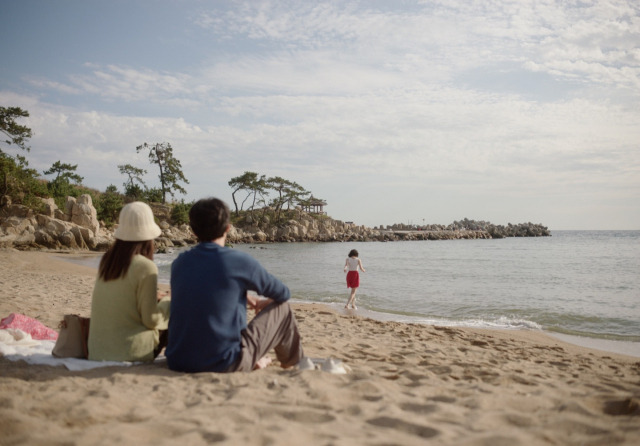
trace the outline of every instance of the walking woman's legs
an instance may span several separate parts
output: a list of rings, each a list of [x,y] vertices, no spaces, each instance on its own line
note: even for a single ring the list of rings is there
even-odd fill
[[[345,308],[348,308],[349,306],[353,306],[354,309],[358,309],[357,308],[355,304],[355,297],[357,289],[358,288],[354,287],[352,289],[351,287],[351,292],[350,297]]]

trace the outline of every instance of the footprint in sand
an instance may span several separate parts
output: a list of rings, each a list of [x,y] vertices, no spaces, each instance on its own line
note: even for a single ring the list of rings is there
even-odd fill
[[[295,412],[287,412],[282,415],[288,420],[304,423],[314,424],[319,423],[325,423],[334,421],[336,419],[333,415],[326,413],[321,413],[310,411],[299,411]]]
[[[455,403],[457,399],[453,397],[445,396],[435,396],[430,399],[436,402],[449,403]]]
[[[200,434],[204,440],[208,443],[217,443],[222,442],[227,440],[227,436],[222,433],[216,432],[203,432]]]
[[[625,415],[640,416],[640,405],[638,401],[632,398],[627,398],[623,400],[615,400],[609,401],[605,403],[603,411],[605,414],[617,416],[621,415]]]
[[[367,423],[375,426],[394,429],[423,438],[432,438],[441,433],[437,430],[429,427],[411,423],[398,419],[390,417],[379,417],[367,420]]]
[[[433,366],[427,367],[427,369],[435,374],[440,375],[447,375],[451,373],[452,373],[452,368],[448,366],[444,365],[440,366],[435,365],[437,366]]]
[[[428,404],[406,403],[400,404],[400,408],[405,411],[412,412],[417,414],[424,415],[432,413],[437,411],[437,405],[433,404]]]

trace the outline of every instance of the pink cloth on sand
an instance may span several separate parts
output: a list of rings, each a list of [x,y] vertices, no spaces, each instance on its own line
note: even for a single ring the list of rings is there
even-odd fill
[[[56,340],[58,337],[58,332],[52,329],[47,327],[39,321],[30,317],[16,313],[11,313],[10,315],[0,321],[0,329],[19,329],[31,335],[32,339],[41,340]]]

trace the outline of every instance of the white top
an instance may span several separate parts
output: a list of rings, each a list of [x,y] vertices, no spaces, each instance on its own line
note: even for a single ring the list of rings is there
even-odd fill
[[[348,270],[351,271],[357,271],[358,269],[359,259],[356,257],[348,257],[347,260]]]

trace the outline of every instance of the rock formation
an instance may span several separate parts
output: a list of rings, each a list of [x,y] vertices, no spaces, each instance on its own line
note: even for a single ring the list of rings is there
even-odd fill
[[[551,235],[547,227],[530,223],[516,225],[498,226],[485,222],[465,220],[447,225],[429,225],[418,228],[405,225],[370,228],[314,215],[298,210],[298,218],[275,226],[266,215],[260,219],[248,216],[241,226],[232,226],[228,236],[228,243],[310,242],[398,241],[412,240],[489,239],[493,238],[545,236]],[[0,210],[0,247],[14,247],[20,249],[65,249],[105,251],[114,240],[113,234],[114,228],[108,229],[100,225],[91,197],[88,193],[77,198],[68,197],[63,211],[58,208],[53,199],[43,199],[42,211],[37,215],[29,208],[6,201]],[[171,226],[170,222],[170,206],[155,204],[151,206],[163,234],[155,242],[159,252],[176,247],[194,244],[197,240],[188,225]]]
[[[78,198],[68,197],[64,211],[60,210],[56,205],[53,199],[43,199],[42,212],[36,215],[33,210],[21,205],[12,204],[4,207],[0,210],[0,247],[6,247],[11,246],[24,249],[32,248],[67,249],[99,249],[109,245],[109,235],[101,231],[96,212],[90,195],[86,194]]]
[[[417,228],[413,226],[397,225],[374,228],[347,223],[325,217],[319,217],[303,212],[298,212],[299,217],[276,227],[271,226],[265,222],[261,223],[252,219],[247,219],[242,227],[236,227],[229,233],[228,240],[233,243],[294,242],[307,241],[312,242],[351,241],[382,241],[427,240],[476,239],[484,239],[525,236],[550,236],[548,228],[539,224],[530,223],[504,226],[498,226],[485,222],[478,222],[467,220],[460,222],[455,222],[448,226],[440,225],[433,225]]]

